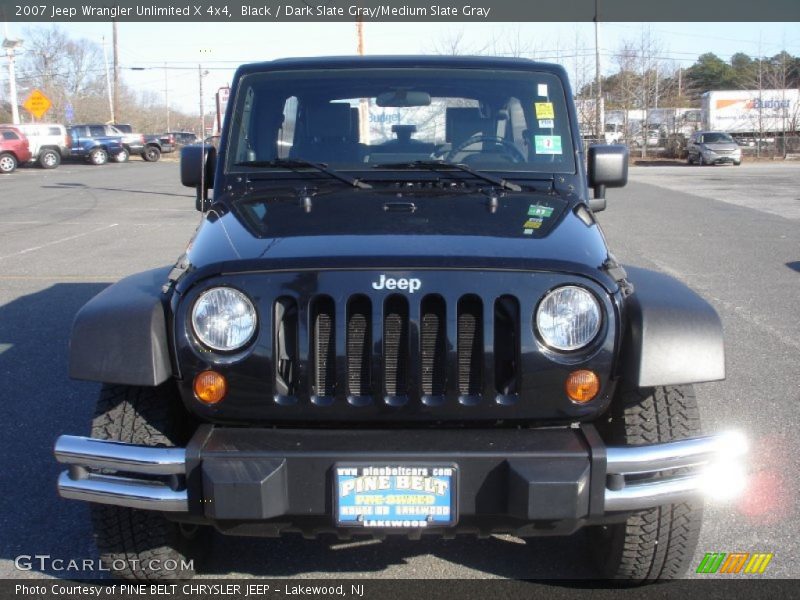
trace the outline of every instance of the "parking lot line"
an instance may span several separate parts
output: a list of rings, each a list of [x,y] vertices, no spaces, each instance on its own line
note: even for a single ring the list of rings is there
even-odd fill
[[[54,245],[90,235],[101,231],[113,228],[118,226],[118,223],[114,223],[109,225],[95,229],[90,230],[82,233],[51,241],[41,245],[28,248],[6,255],[0,256],[0,260],[22,255],[48,247]]]

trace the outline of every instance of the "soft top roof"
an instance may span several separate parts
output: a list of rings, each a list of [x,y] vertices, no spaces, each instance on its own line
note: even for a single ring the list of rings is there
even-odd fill
[[[565,77],[566,73],[560,65],[549,63],[541,63],[523,58],[476,56],[444,56],[436,55],[414,56],[390,56],[348,56],[285,58],[265,62],[244,64],[238,68],[237,75],[275,70],[300,69],[376,68],[444,68],[515,69],[531,71],[545,71]]]

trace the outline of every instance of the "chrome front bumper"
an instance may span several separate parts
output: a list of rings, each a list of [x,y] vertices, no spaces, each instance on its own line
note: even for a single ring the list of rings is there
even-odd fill
[[[69,470],[62,472],[58,481],[58,493],[65,498],[128,507],[169,512],[188,512],[189,498],[185,488],[186,452],[183,448],[149,447],[83,437],[65,435],[58,438],[54,450],[57,461],[70,466]],[[643,446],[606,447],[606,471],[604,495],[604,512],[636,510],[702,497],[710,469],[722,469],[745,450],[740,439],[727,434],[723,434]],[[468,463],[471,456],[464,456],[464,463]],[[460,465],[459,457],[454,457],[453,461]],[[671,473],[677,469],[684,470],[679,474]],[[101,471],[116,471],[112,475]],[[636,476],[631,482],[627,477]]]

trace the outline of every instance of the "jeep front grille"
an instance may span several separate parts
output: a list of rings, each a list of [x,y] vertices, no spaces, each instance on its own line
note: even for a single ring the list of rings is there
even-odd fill
[[[329,405],[339,396],[354,405],[377,403],[399,406],[414,402],[430,405],[442,404],[450,397],[465,405],[476,404],[487,398],[510,403],[519,392],[520,317],[518,301],[513,297],[485,298],[469,293],[449,302],[438,293],[417,297],[394,294],[377,303],[365,295],[355,295],[341,303],[326,295],[315,296],[303,307],[295,298],[280,297],[273,304],[273,390],[278,404],[293,404],[306,398],[319,405]]]

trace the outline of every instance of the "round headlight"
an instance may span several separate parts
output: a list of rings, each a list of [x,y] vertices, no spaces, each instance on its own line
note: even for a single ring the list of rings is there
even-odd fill
[[[540,336],[547,346],[560,351],[571,351],[579,349],[590,343],[596,336],[600,328],[601,320],[601,309],[594,295],[581,287],[573,286],[564,286],[555,289],[548,293],[541,302],[536,312],[536,326]]]
[[[231,351],[242,347],[250,340],[256,331],[257,321],[256,311],[252,303],[246,295],[236,289],[225,287],[218,287],[207,290],[197,299],[192,312],[192,325],[195,333],[202,343],[212,349],[222,351]]]

